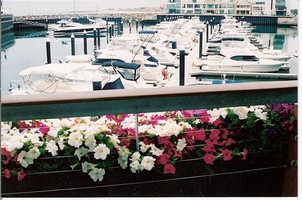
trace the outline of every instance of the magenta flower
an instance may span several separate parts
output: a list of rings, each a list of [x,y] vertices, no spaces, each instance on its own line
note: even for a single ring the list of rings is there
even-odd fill
[[[159,158],[156,160],[156,164],[161,165],[159,164],[163,165],[167,164],[169,161],[170,157],[171,156],[167,154],[163,154],[157,157]]]
[[[233,158],[232,153],[230,150],[226,149],[224,149],[223,151],[222,149],[223,159],[225,161],[227,161],[232,159]]]
[[[23,169],[22,170],[18,172],[18,178],[17,176],[18,181],[20,181],[24,179],[26,175],[26,174]]]
[[[3,171],[1,172],[3,173],[5,178],[10,178],[11,176],[10,170],[6,169]]]
[[[3,164],[6,165],[7,165],[12,158],[12,157],[9,151],[6,150],[6,148],[1,148],[1,155],[6,157],[6,159],[3,159]]]
[[[217,158],[212,154],[207,153],[206,155],[205,153],[205,156],[203,158],[205,162],[205,163],[210,164],[214,165],[213,164],[213,161]]]
[[[168,173],[172,174],[175,174],[175,167],[171,164],[165,164],[164,169],[164,174],[170,174]]]

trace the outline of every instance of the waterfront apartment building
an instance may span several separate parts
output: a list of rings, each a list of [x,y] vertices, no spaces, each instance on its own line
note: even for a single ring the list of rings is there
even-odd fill
[[[173,14],[218,14],[239,15],[286,15],[286,0],[168,0],[168,13]]]

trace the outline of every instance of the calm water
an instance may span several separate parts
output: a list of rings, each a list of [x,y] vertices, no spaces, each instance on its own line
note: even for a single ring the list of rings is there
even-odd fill
[[[6,94],[9,88],[9,81],[20,80],[18,73],[29,67],[46,64],[46,39],[45,32],[33,33],[29,32],[27,33],[15,33],[14,41],[9,43],[8,48],[1,52],[1,90],[2,94]],[[297,55],[298,47],[298,30],[295,28],[277,28],[275,33],[257,33],[261,38],[265,46],[272,46],[276,49],[281,49],[282,51]],[[50,38],[51,44],[51,54],[52,62],[65,61],[65,56],[71,54],[70,38]],[[298,59],[294,57],[289,60],[291,73],[298,73]],[[83,38],[76,38],[75,42],[76,44],[76,54],[83,54]],[[88,54],[93,54],[93,38],[88,38]],[[101,47],[105,48],[107,44],[107,37],[101,37]],[[124,26],[124,30],[125,32],[129,31],[129,27]],[[132,31],[136,30],[133,27]]]

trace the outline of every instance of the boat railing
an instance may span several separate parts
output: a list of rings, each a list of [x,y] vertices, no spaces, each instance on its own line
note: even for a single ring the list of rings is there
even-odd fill
[[[132,90],[114,90],[87,92],[75,92],[31,95],[10,95],[2,97],[1,113],[2,121],[10,121],[36,119],[41,119],[70,117],[93,116],[112,114],[133,113],[131,114],[164,111],[198,109],[209,109],[225,107],[272,104],[281,103],[298,103],[298,81],[279,81],[277,82],[267,82],[264,84],[260,82],[236,84],[214,85],[183,86],[177,87],[151,88],[144,88]]]

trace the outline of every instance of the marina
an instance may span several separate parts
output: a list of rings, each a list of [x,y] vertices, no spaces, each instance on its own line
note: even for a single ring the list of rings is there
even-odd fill
[[[45,43],[47,35],[45,30],[29,32],[22,36],[22,30],[20,37],[14,39],[16,48],[15,50],[10,50],[14,47],[4,50],[2,54],[2,63],[3,69],[10,69],[8,70],[3,70],[2,87],[2,93],[7,94],[10,89],[21,83],[18,74],[22,69],[43,64],[47,60],[46,56]],[[229,72],[224,73],[227,79],[231,79],[235,82],[245,82],[256,81],[279,80],[293,80],[297,79],[297,62],[296,53],[298,48],[288,48],[289,45],[296,44],[295,39],[297,35],[297,30],[292,28],[286,28],[278,27],[275,33],[253,33],[261,38],[263,45],[278,49],[279,52],[286,52],[292,57],[288,62],[288,68],[279,75],[274,73],[267,74],[247,73],[238,73],[236,74]],[[152,30],[153,26],[145,26],[137,25],[135,22],[131,24],[127,23],[123,24],[124,36],[118,35],[118,31],[112,34],[111,31],[107,33],[102,32],[103,36],[97,40],[100,50],[112,47],[113,43],[121,43],[124,37],[138,35],[137,40],[148,37],[154,40],[159,40],[159,34],[160,26],[158,25],[157,31],[152,33],[144,34],[144,31]],[[189,65],[193,65],[190,70],[187,66],[186,73],[191,73],[187,77],[190,84],[196,81],[200,81],[197,84],[207,83],[214,80],[222,80],[223,76],[220,72],[204,71],[198,72],[198,64],[206,58],[198,59],[198,54],[199,48],[198,43],[192,43],[192,54],[185,60]],[[69,35],[61,38],[50,36],[50,40],[52,48],[52,62],[66,62],[65,56],[71,55],[71,40]],[[172,53],[179,53],[179,50],[175,49],[171,45],[170,50],[165,50],[166,54],[162,49],[160,54],[156,53],[152,48],[159,52],[159,47],[155,46],[149,41],[145,41],[148,51],[153,53],[153,57],[160,60],[161,64],[174,65],[179,65],[178,59],[174,59]],[[10,51],[17,51],[21,47],[17,47],[18,43],[28,46],[29,40],[34,40],[38,42],[30,42],[34,51],[37,51],[36,55],[37,59],[33,59],[30,54],[19,57],[18,64],[15,59],[10,60],[11,56],[21,55],[25,52],[10,55]],[[84,54],[84,43],[83,36],[80,34],[75,37],[75,45],[74,54],[79,55]],[[87,50],[89,55],[95,55],[95,42],[92,34],[87,40]],[[19,72],[13,73],[15,70],[11,69],[11,66],[19,66]],[[170,85],[177,84],[179,80],[173,80]],[[206,44],[206,32],[203,35],[204,44]],[[127,41],[132,49],[130,40],[126,38],[123,42]],[[137,42],[132,36],[132,43]],[[281,36],[283,37],[279,43],[278,38]],[[166,58],[160,58],[164,55],[168,55]],[[154,85],[153,80],[148,82]],[[134,53],[138,50],[130,50]],[[175,69],[173,73],[179,73]],[[280,43],[282,46],[275,46]],[[33,37],[34,33],[38,37]],[[111,36],[116,33],[116,37]],[[20,62],[22,58],[25,62]],[[287,33],[283,33],[286,29]],[[198,34],[194,37],[198,38]],[[162,38],[162,42],[166,39]],[[173,70],[169,66],[168,69]],[[206,29],[206,26],[201,27]],[[289,70],[290,74],[286,73]],[[180,76],[176,75],[173,78]],[[212,31],[212,25],[210,31]]]
[[[96,0],[92,12],[84,11],[87,7],[83,1],[68,0],[69,9],[74,11],[60,16],[59,11],[51,14],[51,5],[43,15],[19,17],[13,29],[0,36],[4,42],[1,48],[1,196],[5,197],[158,197],[298,197],[297,186],[298,154],[297,150],[298,116],[298,90],[299,54],[298,30],[295,22],[297,9],[287,10],[285,1],[253,1],[243,0],[214,3],[206,0],[173,0],[155,9],[143,7],[132,10],[145,0],[130,0],[138,5],[125,5],[123,0],[103,0],[104,6],[115,4],[115,8],[101,14]],[[138,10],[154,15],[152,19],[144,17]],[[76,11],[76,2],[81,4],[81,11]],[[130,12],[121,12],[120,6]]]

